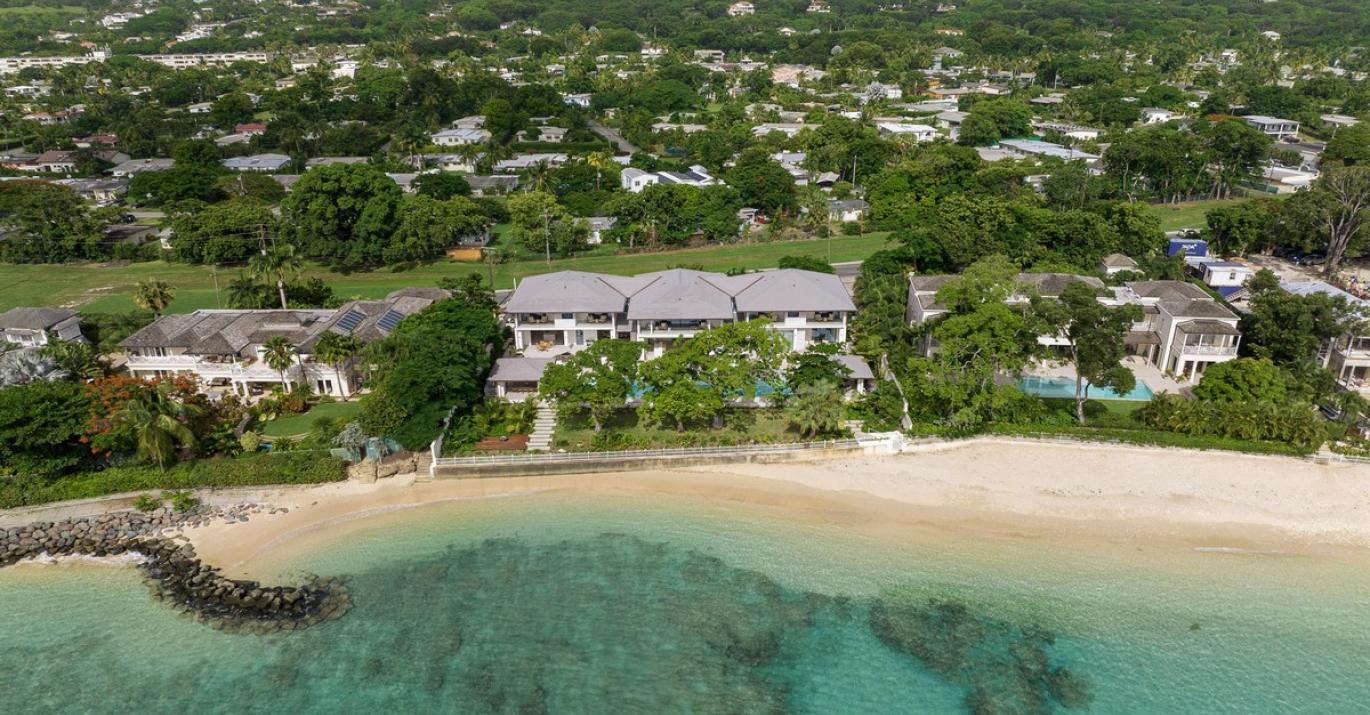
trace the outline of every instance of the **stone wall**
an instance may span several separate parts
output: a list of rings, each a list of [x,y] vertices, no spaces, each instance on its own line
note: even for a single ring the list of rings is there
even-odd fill
[[[166,530],[196,526],[220,520],[243,521],[264,508],[254,504],[224,508],[199,507],[182,513],[161,508],[152,512],[123,512],[51,522],[41,522],[0,530],[0,568],[31,558],[79,555],[97,557],[137,554],[152,595],[182,613],[221,630],[260,633],[303,628],[343,616],[351,606],[346,586],[338,580],[310,577],[300,586],[265,586],[254,581],[229,579],[196,558],[194,547],[163,535]]]
[[[819,460],[858,456],[867,452],[860,446],[820,449],[747,453],[729,453],[713,455],[608,456],[597,458],[581,456],[565,460],[546,459],[488,463],[470,463],[451,466],[439,465],[434,473],[438,479],[561,475],[566,474],[620,472],[679,468],[708,465],[746,463],[781,463]]]

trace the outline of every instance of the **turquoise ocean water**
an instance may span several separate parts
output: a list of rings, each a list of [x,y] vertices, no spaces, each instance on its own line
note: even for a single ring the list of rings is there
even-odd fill
[[[888,713],[1349,713],[1370,711],[1370,577],[1360,564],[1330,556],[1219,553],[1128,545],[1075,548],[1029,540],[967,535],[881,532],[839,526],[840,519],[795,518],[783,509],[672,497],[551,494],[452,503],[375,517],[291,546],[261,565],[280,578],[304,571],[350,577],[356,607],[342,620],[307,631],[269,636],[222,635],[153,603],[133,569],[80,564],[0,570],[0,709],[2,713],[701,712]]]

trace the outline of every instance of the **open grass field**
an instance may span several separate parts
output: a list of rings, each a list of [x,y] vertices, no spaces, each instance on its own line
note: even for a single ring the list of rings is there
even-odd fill
[[[1149,207],[1159,219],[1163,231],[1170,231],[1188,228],[1201,229],[1206,228],[1206,212],[1212,208],[1239,203],[1250,200],[1254,197],[1243,197],[1228,199],[1195,201],[1176,204],[1156,204]],[[1253,196],[1279,199],[1284,199],[1287,195],[1257,194]]]
[[[132,287],[140,280],[162,279],[177,290],[170,311],[179,312],[219,307],[226,287],[239,269],[186,265],[159,261],[127,264],[34,265],[0,265],[0,311],[19,306],[67,306],[90,312],[120,312],[133,309]],[[773,268],[781,257],[789,255],[815,256],[833,262],[858,261],[887,246],[887,233],[874,233],[861,236],[786,242],[742,244],[627,255],[604,252],[552,261],[550,265],[541,260],[512,260],[493,267],[497,289],[512,288],[515,279],[555,270],[578,270],[628,275],[687,265],[720,272],[732,268]],[[462,263],[444,260],[403,270],[389,269],[343,274],[313,265],[304,274],[324,278],[341,297],[377,298],[405,286],[433,286],[443,277],[475,273],[488,274],[484,263]]]
[[[17,17],[34,16],[48,14],[59,14],[78,15],[86,12],[85,8],[72,5],[55,6],[47,5],[22,5],[20,6],[0,7],[0,17]]]

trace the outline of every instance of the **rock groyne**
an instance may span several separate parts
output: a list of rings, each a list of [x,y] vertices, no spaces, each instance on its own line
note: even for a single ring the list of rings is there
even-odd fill
[[[340,580],[309,577],[299,586],[267,586],[254,581],[226,578],[216,568],[199,561],[192,546],[164,535],[169,530],[193,527],[222,520],[242,521],[268,507],[245,505],[226,508],[199,507],[182,513],[163,508],[149,512],[122,512],[0,529],[0,568],[34,558],[72,556],[111,557],[134,553],[142,557],[139,566],[148,582],[151,594],[180,612],[220,630],[256,633],[297,630],[340,617],[351,608],[348,590]]]

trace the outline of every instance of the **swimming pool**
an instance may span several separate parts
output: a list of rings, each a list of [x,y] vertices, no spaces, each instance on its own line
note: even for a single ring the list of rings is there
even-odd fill
[[[1075,384],[1074,379],[1033,376],[1020,378],[1017,384],[1020,390],[1026,393],[1049,398],[1064,398],[1075,399]],[[1138,381],[1131,391],[1121,395],[1109,389],[1090,386],[1088,393],[1089,399],[1141,401],[1149,401],[1154,394],[1144,382]]]

